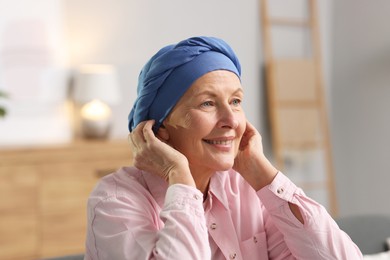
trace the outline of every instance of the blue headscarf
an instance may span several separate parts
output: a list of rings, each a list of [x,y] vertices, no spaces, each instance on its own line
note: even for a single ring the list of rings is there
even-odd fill
[[[240,78],[241,74],[241,67],[239,61],[231,47],[227,43],[220,39],[212,37],[194,37],[182,41],[175,45],[170,45],[163,48],[154,55],[146,64],[143,68],[139,76],[137,90],[138,96],[128,117],[128,126],[130,133],[140,122],[151,119],[155,119],[155,124],[152,129],[156,133],[158,129],[179,100],[196,79],[209,72],[216,70],[227,70],[233,72]]]

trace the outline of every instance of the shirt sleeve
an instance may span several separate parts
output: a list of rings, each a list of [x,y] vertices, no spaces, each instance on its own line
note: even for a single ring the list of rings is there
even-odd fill
[[[269,215],[265,222],[268,239],[269,254],[271,259],[331,259],[363,259],[361,252],[345,232],[341,231],[324,207],[306,196],[303,191],[293,184],[286,176],[279,172],[271,184],[261,189],[257,193]],[[304,225],[294,216],[289,207],[289,202],[298,206],[304,220]]]
[[[98,202],[90,212],[89,228],[87,240],[87,259],[210,259],[210,251],[202,201],[202,195],[200,191],[192,187],[176,184],[169,187],[166,194],[164,206],[161,210],[156,210],[156,204],[151,203],[150,198],[142,194],[133,194],[112,196]]]

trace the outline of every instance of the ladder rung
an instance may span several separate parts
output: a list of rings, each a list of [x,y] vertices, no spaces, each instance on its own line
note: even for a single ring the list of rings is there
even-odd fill
[[[317,190],[326,189],[327,187],[327,182],[324,180],[322,183],[321,181],[315,182],[298,182],[296,183],[298,187],[299,187],[306,191],[307,190]]]
[[[294,18],[270,18],[270,23],[276,25],[293,26],[299,26],[306,27],[310,26],[310,23],[306,20]]]
[[[315,100],[277,100],[275,104],[280,107],[291,107],[295,108],[299,107],[310,108],[315,108],[320,107],[321,103],[319,101]]]
[[[323,146],[320,140],[317,142],[313,141],[299,142],[300,143],[294,142],[282,142],[281,146],[285,148],[286,149],[293,149],[306,150],[310,150],[314,149],[323,148]]]

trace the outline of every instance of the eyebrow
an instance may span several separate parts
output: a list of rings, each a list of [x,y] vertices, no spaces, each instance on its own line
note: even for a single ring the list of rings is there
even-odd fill
[[[194,97],[198,97],[199,96],[204,95],[213,96],[211,97],[218,96],[215,93],[215,92],[208,90],[203,90],[205,91],[201,91],[193,94]],[[244,92],[242,88],[240,88],[236,89],[233,93],[233,95],[238,94],[236,93],[244,94]]]

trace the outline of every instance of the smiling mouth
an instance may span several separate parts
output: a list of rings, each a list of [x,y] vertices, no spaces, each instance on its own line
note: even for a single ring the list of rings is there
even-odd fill
[[[231,145],[233,141],[234,140],[208,140],[204,139],[203,141],[204,141],[209,144],[216,145]]]

